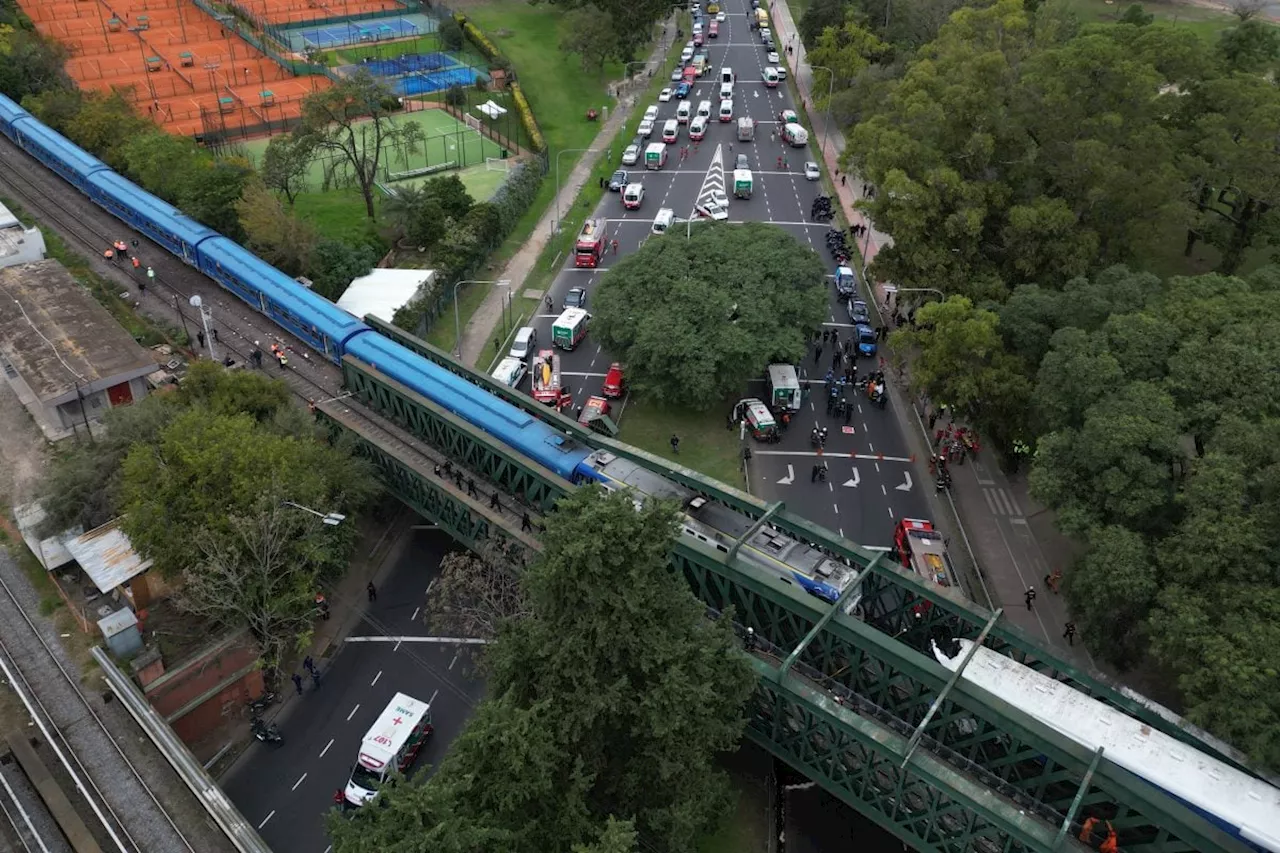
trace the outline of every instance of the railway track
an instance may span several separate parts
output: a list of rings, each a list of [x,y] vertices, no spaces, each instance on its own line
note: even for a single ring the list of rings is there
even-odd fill
[[[16,764],[5,761],[0,768],[0,830],[0,851],[6,853],[74,853],[60,833],[52,816],[44,806],[35,790]]]
[[[112,853],[148,853],[159,850],[196,853],[200,849],[178,825],[124,751],[120,748],[99,711],[81,689],[63,650],[27,615],[38,607],[34,590],[17,583],[15,562],[0,552],[0,623],[7,627],[0,638],[0,673],[28,710],[33,723],[23,734],[46,750],[41,757],[51,773],[60,776],[59,785],[78,818],[87,828],[100,849]],[[54,814],[74,845],[78,841],[67,828],[70,815]],[[31,778],[33,785],[40,785],[42,780]]]
[[[233,352],[241,364],[250,365],[249,354],[256,348],[266,351],[271,341],[279,342],[291,354],[287,370],[271,363],[269,354],[264,361],[264,372],[285,382],[302,404],[341,400],[345,411],[368,435],[390,447],[421,470],[432,471],[450,461],[454,469],[466,470],[465,466],[451,459],[356,401],[345,399],[341,369],[327,360],[315,357],[308,347],[228,293],[198,271],[148,241],[146,253],[157,273],[155,283],[165,290],[166,298],[150,292],[139,302],[141,309],[176,317],[178,323],[194,331],[199,319],[183,311],[192,295],[199,295],[207,307],[212,304],[219,331],[218,352]],[[0,135],[0,188],[7,185],[28,209],[95,260],[127,229],[122,223],[87,200],[84,195],[7,139]],[[540,512],[516,503],[509,496],[498,511],[483,510],[483,514],[500,514],[515,530],[526,510],[534,521],[541,518]],[[444,480],[443,487],[462,496],[467,493],[461,485]],[[108,271],[129,276],[125,269],[100,261]],[[493,489],[480,477],[473,478],[485,490]]]

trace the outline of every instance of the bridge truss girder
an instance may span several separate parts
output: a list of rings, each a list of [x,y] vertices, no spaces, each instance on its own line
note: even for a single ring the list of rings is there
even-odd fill
[[[927,752],[957,773],[977,781],[1029,813],[1038,813],[1056,829],[1068,813],[1093,762],[1093,753],[962,680],[943,699],[923,729],[917,754]],[[865,621],[840,613],[800,651],[794,671],[812,685],[896,729],[908,740],[952,675],[935,660],[927,646],[913,648]],[[718,554],[682,539],[672,551],[671,564],[708,608],[721,612],[733,607],[735,622],[754,630],[763,647],[772,646],[780,664],[829,610],[830,605],[758,570],[726,566]],[[1088,815],[1110,820],[1120,834],[1120,847],[1128,853],[1187,853],[1198,850],[1246,852],[1245,848],[1181,804],[1156,792],[1150,785],[1106,760],[1090,778],[1074,828]],[[866,578],[862,606],[905,624],[899,632],[923,634],[915,622],[929,623],[929,608],[918,610],[894,601],[891,584],[871,584],[878,600],[868,600]],[[814,778],[835,795],[856,806],[857,794],[842,789],[849,781],[835,775]],[[946,619],[938,619],[939,640],[952,636]]]

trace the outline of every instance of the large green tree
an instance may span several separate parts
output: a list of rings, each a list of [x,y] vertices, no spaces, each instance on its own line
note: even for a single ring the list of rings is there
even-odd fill
[[[771,361],[797,362],[803,356],[808,329],[818,328],[827,309],[826,271],[818,255],[777,226],[755,223],[739,224],[695,223],[689,240],[677,232],[647,241],[640,250],[617,261],[603,278],[595,300],[592,334],[626,363],[631,388],[654,399],[704,409],[719,403],[727,395],[740,392],[748,380],[760,376]]]
[[[724,776],[714,765],[716,755],[732,747],[743,729],[742,707],[755,682],[727,622],[707,620],[704,608],[666,568],[666,555],[675,531],[676,507],[650,502],[638,510],[631,495],[586,488],[561,501],[547,522],[543,555],[522,576],[525,601],[521,617],[506,623],[487,656],[490,694],[432,779],[421,785],[397,785],[381,792],[382,807],[364,809],[350,821],[330,821],[336,852],[431,849],[525,853],[570,849],[591,853],[629,853],[639,832],[651,846],[676,853],[694,850],[700,834],[716,824],[728,802]],[[405,846],[405,837],[428,831],[440,844],[427,848]]]

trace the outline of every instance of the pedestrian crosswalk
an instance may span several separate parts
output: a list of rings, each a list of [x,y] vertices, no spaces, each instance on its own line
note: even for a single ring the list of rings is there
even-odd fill
[[[983,488],[982,492],[990,510],[993,515],[1011,517],[1021,517],[1023,513],[1015,497],[1004,488]]]

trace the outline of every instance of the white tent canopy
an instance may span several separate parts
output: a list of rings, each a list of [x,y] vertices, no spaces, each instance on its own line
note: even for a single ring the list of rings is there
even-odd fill
[[[431,285],[435,277],[434,271],[418,269],[392,269],[376,268],[366,275],[353,280],[337,302],[337,306],[359,318],[371,314],[390,323],[396,311],[414,299],[419,292]]]
[[[476,110],[482,113],[492,119],[495,119],[507,112],[507,110],[491,100],[485,103],[477,106]]]

